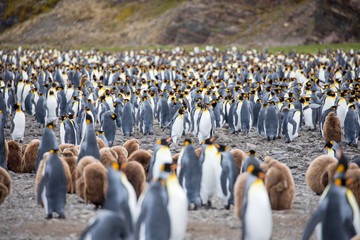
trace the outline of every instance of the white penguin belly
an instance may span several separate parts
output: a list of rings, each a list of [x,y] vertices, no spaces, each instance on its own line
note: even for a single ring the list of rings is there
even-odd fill
[[[246,234],[245,239],[247,240],[251,240],[270,239],[272,232],[272,215],[270,203],[268,195],[264,184],[258,184],[254,183],[250,188],[248,192],[247,198],[247,203],[245,215],[245,230]]]
[[[311,108],[306,108],[308,109],[305,109],[303,113],[304,115],[304,122],[306,126],[312,129],[316,128],[315,127],[313,123],[312,110]]]
[[[65,144],[65,132],[64,123],[62,122],[60,126],[60,134],[61,144]]]
[[[202,113],[201,118],[199,124],[199,141],[201,144],[202,140],[208,139],[211,135],[211,131],[212,127],[211,122],[212,124],[210,112],[207,110],[206,110]]]
[[[183,115],[181,115],[176,118],[172,126],[171,137],[172,135],[174,143],[177,143],[178,141],[181,137],[183,132]]]
[[[13,141],[14,140],[20,140],[22,141],[24,137],[25,127],[25,114],[22,112],[17,112],[13,120],[15,125],[14,130],[12,134]]]
[[[153,179],[159,178],[160,177],[161,167],[163,164],[168,163],[172,163],[172,159],[170,151],[167,147],[162,147],[162,148],[158,150],[155,157],[156,157],[156,159],[152,170],[153,172]]]

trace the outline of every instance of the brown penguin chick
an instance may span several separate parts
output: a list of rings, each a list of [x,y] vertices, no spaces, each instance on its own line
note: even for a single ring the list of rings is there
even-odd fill
[[[106,148],[106,145],[103,140],[97,137],[96,138],[98,144],[99,150],[103,148]]]
[[[176,154],[172,156],[172,162],[173,164],[177,164],[179,156],[180,156],[180,153],[176,153]]]
[[[146,185],[146,177],[145,172],[143,167],[139,162],[135,161],[129,161],[129,162],[121,164],[121,171],[123,171],[126,175],[128,180],[132,185],[136,193],[137,198],[139,198],[139,197],[143,191]]]
[[[96,162],[88,165],[84,168],[83,176],[84,178],[84,196],[85,204],[88,204],[89,201],[95,204],[96,208],[99,206],[103,206],[104,203],[108,185],[107,178],[107,170],[100,162]]]
[[[76,180],[81,177],[83,176],[83,171],[86,166],[91,163],[97,162],[98,160],[91,156],[86,156],[81,159],[81,161],[77,164],[76,171]]]
[[[238,149],[233,149],[229,152],[232,154],[235,161],[236,167],[237,165],[238,174],[240,173],[240,169],[241,169],[242,162],[247,156],[242,150]]]
[[[139,150],[139,141],[136,139],[132,139],[127,141],[122,145],[126,148],[126,149],[128,153],[129,156],[134,152],[138,150]]]
[[[75,191],[74,190],[72,182],[72,177],[69,166],[66,161],[62,158],[61,159],[63,165],[66,178],[67,184],[67,193],[71,193]]]
[[[87,76],[85,74],[81,76],[80,83],[80,87],[86,86],[85,85],[88,80]]]
[[[28,145],[24,153],[22,160],[22,165],[23,167],[22,172],[25,173],[30,173],[31,171],[35,171],[36,164],[39,146],[40,144],[40,140],[36,139],[33,139]]]
[[[61,153],[62,152],[67,148],[69,148],[71,144],[68,144],[67,143],[59,145],[59,149]]]
[[[68,145],[70,146],[66,148],[61,152],[64,152],[66,150],[70,150],[76,158],[79,154],[79,151],[77,147],[73,145]]]
[[[7,166],[8,170],[12,171],[16,173],[21,173],[22,171],[22,150],[20,144],[17,142],[12,140],[7,142],[9,150],[9,152],[7,162]]]
[[[147,151],[152,157],[153,151],[153,150],[147,150]]]
[[[6,161],[8,159],[9,151],[9,149],[7,141],[5,141],[5,145],[6,157]]]
[[[197,156],[198,159],[200,159],[201,151],[202,153],[202,148],[200,147],[196,149],[195,152]]]
[[[22,156],[23,156],[28,145],[29,144],[23,144],[21,147]]]
[[[273,210],[286,210],[292,208],[292,204],[294,197],[294,181],[290,170],[287,166],[272,158],[266,155],[265,162],[261,165],[267,165],[265,184],[267,191],[269,195],[271,206]]]
[[[4,201],[7,195],[10,193],[11,189],[11,180],[10,176],[6,170],[4,168],[0,167],[0,203],[1,205]]]
[[[234,197],[235,209],[236,217],[237,215],[240,220],[242,217],[242,212],[244,195],[245,191],[246,181],[248,173],[246,172],[241,173],[243,174],[238,175],[237,179],[234,186]]]
[[[70,193],[75,193],[76,179],[76,169],[77,159],[74,155],[72,151],[68,148],[66,149],[65,149],[62,155],[62,159],[67,162],[70,171],[71,177],[71,189],[72,189]]]
[[[81,161],[77,164],[75,177],[76,179],[75,188],[75,192],[80,198],[84,199],[84,181],[83,172],[85,167],[90,164],[93,163],[99,162],[98,160],[91,156],[84,156]]]
[[[37,195],[38,190],[38,186],[43,175],[45,165],[47,157],[48,157],[49,153],[47,152],[43,154],[43,157],[39,164],[39,166],[36,173],[35,184],[35,192]]]
[[[109,148],[103,148],[99,150],[100,154],[100,160],[102,164],[106,167],[110,166],[114,163],[117,163],[117,160],[112,153]]]
[[[340,119],[336,116],[334,112],[330,112],[326,118],[324,124],[323,129],[323,133],[325,142],[327,142],[331,140],[333,140],[339,143],[341,142],[342,136],[342,131]]]
[[[141,149],[134,152],[128,157],[128,161],[136,161],[140,163],[143,167],[146,175],[147,175],[149,164],[150,164],[151,156],[147,151]]]
[[[314,192],[319,195],[322,193],[326,186],[326,185],[323,184],[323,174],[327,174],[327,169],[328,165],[337,161],[335,158],[327,155],[321,155],[313,160],[310,164],[306,172],[305,176],[305,180],[308,187]]]
[[[115,146],[110,149],[114,150],[117,153],[118,157],[117,162],[118,160],[119,165],[120,165],[125,162],[127,162],[128,153],[125,147],[121,146]]]

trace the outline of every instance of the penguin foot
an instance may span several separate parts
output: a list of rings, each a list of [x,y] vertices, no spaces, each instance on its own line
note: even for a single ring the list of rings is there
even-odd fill
[[[99,205],[95,205],[94,209],[96,212],[99,208]]]
[[[226,205],[223,207],[227,210],[230,210],[230,205]]]
[[[62,214],[59,214],[58,218],[61,219],[65,219],[66,217],[64,213],[60,213]]]
[[[52,212],[50,215],[49,213],[45,219],[52,219],[53,215],[52,217]]]
[[[195,203],[193,202],[192,201],[188,207],[188,210],[197,210],[197,207]]]

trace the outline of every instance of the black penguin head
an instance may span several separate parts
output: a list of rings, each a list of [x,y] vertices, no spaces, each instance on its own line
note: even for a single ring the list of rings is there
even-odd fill
[[[20,110],[20,105],[21,104],[17,103],[14,105],[14,109],[15,111]]]
[[[86,123],[89,124],[93,122],[92,116],[88,114],[86,114]]]
[[[104,135],[104,132],[102,131],[98,131],[97,133],[97,137],[99,135]]]
[[[181,115],[185,113],[185,110],[182,108],[178,109],[179,116],[180,115]]]
[[[228,150],[228,147],[224,145],[216,144],[214,144],[218,149],[219,152],[224,152]]]
[[[209,138],[203,141],[203,144],[205,144],[209,145],[214,143],[214,141],[218,138],[215,136],[210,138]]]
[[[114,121],[117,117],[117,114],[115,113],[111,115],[111,117]]]
[[[54,92],[53,91],[49,91],[49,95],[54,95]]]
[[[190,144],[192,144],[192,143],[191,139],[185,139],[184,146],[186,146]]]
[[[55,154],[54,153],[58,155],[60,154],[60,153],[59,149],[52,149],[48,152],[51,154]]]
[[[348,162],[346,158],[342,153],[342,149],[340,147],[339,151],[338,156],[337,156],[339,160],[333,180],[334,184],[340,186],[345,186],[347,181],[345,177],[345,174],[348,168]]]
[[[331,110],[335,112],[336,111],[338,106],[336,105],[335,105],[331,107]]]
[[[355,110],[355,106],[356,105],[352,104],[350,106],[349,104],[349,109],[351,109]]]
[[[164,138],[162,139],[157,141],[157,144],[167,146],[169,146],[172,141],[172,137],[168,137],[170,138]]]
[[[323,151],[328,148],[331,149],[332,148],[334,144],[333,140],[329,140],[331,141],[328,141],[325,145],[323,149]]]
[[[248,166],[247,171],[247,172],[264,180],[265,178],[265,174],[261,168],[259,167],[261,166],[256,166],[252,164]]]
[[[253,156],[257,156],[257,154],[254,150],[250,150],[247,154],[250,156],[253,155]]]
[[[170,163],[165,163],[161,165],[161,171],[170,173],[176,170],[177,166],[176,164]]]
[[[54,130],[54,124],[55,126],[54,122],[50,122],[52,123],[49,123],[45,126],[51,129],[52,130]]]

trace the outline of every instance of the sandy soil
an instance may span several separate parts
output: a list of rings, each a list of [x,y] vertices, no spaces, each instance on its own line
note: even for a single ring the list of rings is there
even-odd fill
[[[299,137],[292,143],[286,144],[284,138],[268,142],[265,138],[258,135],[256,131],[252,131],[248,134],[241,133],[237,135],[231,134],[228,129],[217,129],[218,143],[228,145],[230,149],[237,148],[247,151],[251,149],[255,149],[261,159],[268,155],[286,164],[290,167],[295,183],[295,197],[292,210],[282,211],[273,211],[273,239],[301,239],[302,233],[308,219],[317,207],[319,197],[309,190],[305,183],[305,173],[311,161],[316,157],[325,153],[321,152],[324,142],[319,132],[302,129],[299,133]],[[0,239],[77,239],[85,228],[88,220],[96,214],[93,204],[86,205],[76,194],[67,194],[67,203],[65,209],[67,219],[59,219],[45,220],[45,210],[37,205],[34,186],[35,182],[35,174],[18,174],[10,172],[12,183],[12,191],[0,207]],[[241,222],[235,215],[233,208],[225,210],[219,202],[215,200],[214,209],[202,209],[195,211],[189,211],[186,239],[239,239],[241,235]],[[115,145],[121,145],[127,140],[134,137],[139,140],[142,149],[152,149],[155,141],[162,137],[169,136],[169,129],[163,131],[156,122],[153,135],[144,136],[136,131],[133,137],[123,137],[118,129]],[[34,117],[27,117],[27,126],[24,143],[28,143],[33,139],[41,139],[43,130],[37,127]],[[359,155],[360,149],[345,146],[344,151],[350,160]],[[171,145],[171,152],[176,153],[180,151],[181,145]],[[11,140],[8,129],[6,129],[6,140]],[[196,143],[198,139],[188,136]],[[59,138],[58,127],[56,131]]]

